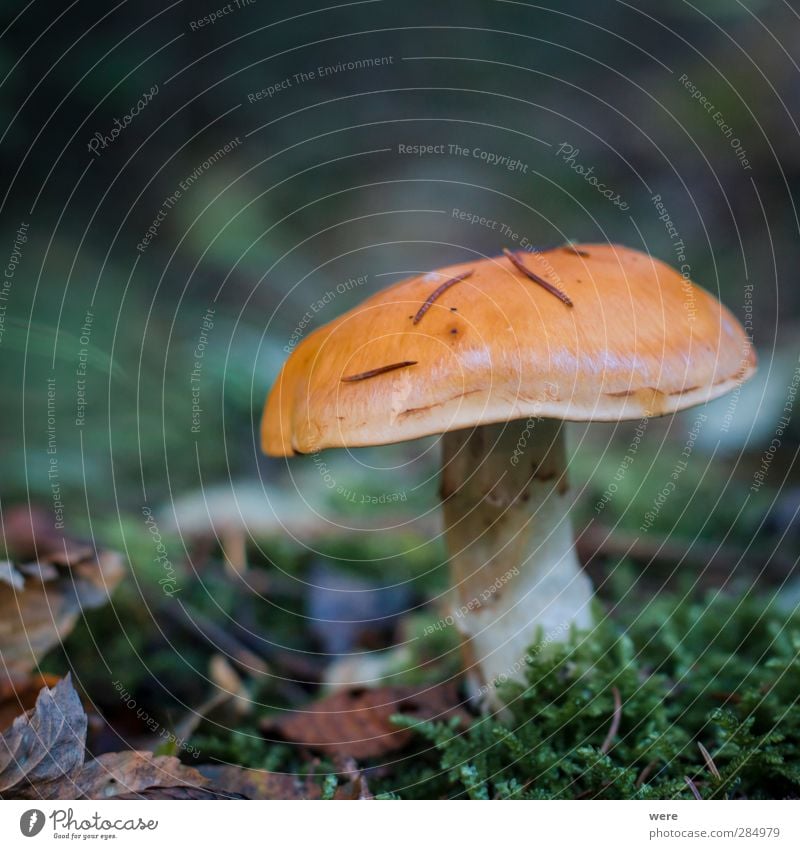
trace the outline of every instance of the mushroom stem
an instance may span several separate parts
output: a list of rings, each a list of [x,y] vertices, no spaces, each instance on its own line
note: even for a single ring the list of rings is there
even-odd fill
[[[569,503],[563,423],[555,420],[531,419],[444,433],[443,442],[442,495],[452,578],[451,614],[462,636],[465,665],[474,694],[491,707],[500,707],[494,683],[509,680],[524,680],[526,657],[552,643],[568,639],[571,628],[590,628],[592,587],[577,559],[568,511]]]

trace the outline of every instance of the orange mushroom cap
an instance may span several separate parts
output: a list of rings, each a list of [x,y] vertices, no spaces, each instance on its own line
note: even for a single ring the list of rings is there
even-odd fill
[[[572,306],[527,276],[506,255],[457,265],[395,283],[309,335],[292,351],[266,401],[261,432],[263,451],[275,456],[311,453],[325,448],[387,444],[479,425],[535,416],[577,421],[611,421],[671,413],[719,397],[752,375],[757,359],[743,327],[714,297],[666,264],[642,252],[615,245],[589,243],[517,255],[526,268],[566,295]],[[447,281],[449,285],[421,311],[434,293]]]

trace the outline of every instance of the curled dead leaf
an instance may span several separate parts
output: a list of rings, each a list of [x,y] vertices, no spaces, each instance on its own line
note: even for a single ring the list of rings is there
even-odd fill
[[[293,776],[221,765],[194,767],[183,764],[175,757],[134,750],[103,754],[85,763],[86,714],[68,675],[51,687],[44,687],[39,693],[33,710],[17,717],[0,739],[0,798],[52,800],[153,799],[305,799],[321,798],[321,788],[309,778],[303,781]],[[355,772],[350,781],[337,791],[337,798],[366,798],[366,784]]]
[[[44,687],[39,693],[33,710],[17,717],[0,738],[0,797],[65,800],[86,799],[105,799],[149,789],[169,787],[202,788],[209,783],[197,770],[182,764],[174,757],[156,756],[148,752],[129,751],[102,755],[88,763],[84,763],[87,716],[68,675],[51,687]]]
[[[33,785],[43,790],[50,783],[71,779],[81,768],[84,758],[87,718],[69,675],[51,688],[42,688],[32,712],[17,717],[12,724],[0,737],[0,796],[18,797]]]
[[[181,763],[177,758],[170,756],[158,756],[149,752],[131,751],[104,754],[84,764],[74,776],[43,786],[34,786],[27,795],[31,798],[58,800],[99,799],[109,799],[153,789],[162,790],[166,788],[198,789],[206,787],[209,782],[197,770]]]
[[[81,612],[105,604],[125,572],[121,555],[111,551],[94,552],[90,547],[80,553],[80,559],[70,556],[15,565],[8,564],[0,580],[0,685],[9,683],[24,684],[43,655],[56,646],[71,632]]]

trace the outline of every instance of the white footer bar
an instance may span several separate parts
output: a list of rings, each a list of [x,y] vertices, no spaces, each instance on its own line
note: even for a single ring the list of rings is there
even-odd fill
[[[349,802],[146,801],[68,802],[0,802],[0,847],[74,843],[169,848],[214,845],[227,849],[240,840],[242,846],[315,845],[333,849],[352,849],[357,846],[379,846],[383,849],[406,849],[410,846],[546,846],[581,845],[599,849],[655,847],[800,847],[800,801],[638,802],[585,800],[556,802],[383,801]]]

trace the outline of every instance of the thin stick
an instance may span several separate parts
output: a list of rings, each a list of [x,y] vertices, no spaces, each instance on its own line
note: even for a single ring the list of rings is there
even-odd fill
[[[601,572],[595,559],[628,557],[639,562],[656,567],[662,564],[677,563],[686,569],[694,569],[706,580],[716,582],[727,580],[735,573],[754,571],[774,582],[782,581],[798,574],[798,567],[794,560],[779,553],[769,557],[767,563],[765,557],[751,556],[743,550],[733,546],[687,542],[683,543],[670,537],[660,537],[650,534],[648,539],[643,539],[641,535],[617,530],[612,533],[610,527],[594,521],[582,529],[578,535],[577,550],[583,565],[593,571],[601,582],[607,578],[606,571]],[[660,570],[658,580],[662,580],[664,576]],[[666,575],[671,578],[672,572]]]
[[[342,377],[341,382],[355,382],[371,378],[397,369],[416,365],[418,361],[404,361],[379,367],[360,373]]]
[[[569,307],[573,307],[574,305],[570,298],[566,294],[556,287],[526,267],[516,254],[504,247],[503,252],[507,257],[522,273],[554,295]]]
[[[446,291],[455,284],[471,276],[474,270],[468,270],[445,281],[429,295],[414,317],[412,323],[416,326],[430,308],[433,303]]]
[[[175,610],[171,607],[169,613],[170,618],[191,634],[198,634],[213,648],[226,654],[249,674],[255,672],[265,674],[270,672],[269,667],[261,657],[246,647],[237,639],[211,620],[179,601],[176,608],[182,615],[175,616]]]
[[[619,729],[622,713],[622,704],[620,692],[615,685],[612,690],[614,701],[614,713],[612,718],[612,722],[607,735],[600,749],[603,754],[607,754],[611,748]]]

